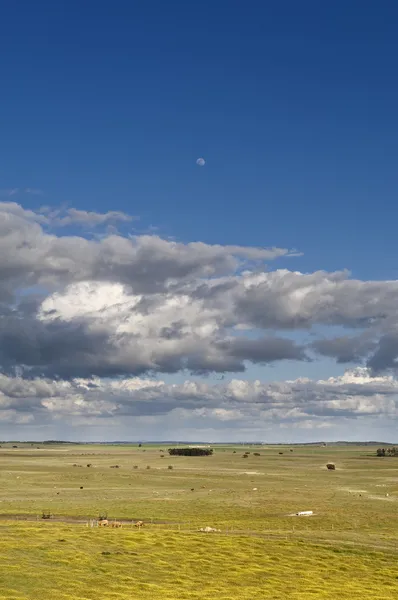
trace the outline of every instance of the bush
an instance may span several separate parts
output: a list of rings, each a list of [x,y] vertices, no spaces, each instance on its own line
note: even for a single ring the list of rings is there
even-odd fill
[[[170,464],[168,467],[169,470],[172,470],[173,468],[172,464],[171,466]]]
[[[149,465],[145,468],[147,469],[151,469],[151,467]]]
[[[398,456],[398,448],[394,447],[388,447],[387,450],[385,448],[381,448],[377,449],[377,456]]]
[[[169,448],[168,451],[169,455],[178,456],[209,456],[213,454],[213,449],[208,448],[195,447],[191,448]]]
[[[248,458],[248,456],[249,455],[245,454],[241,457],[246,458]]]
[[[260,456],[260,453],[256,453],[258,452],[254,453],[254,456]]]
[[[134,469],[138,469],[138,465],[134,465],[133,469],[134,467]]]

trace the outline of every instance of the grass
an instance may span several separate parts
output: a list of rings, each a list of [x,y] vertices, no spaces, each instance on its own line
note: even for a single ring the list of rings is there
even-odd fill
[[[68,600],[151,598],[162,600],[193,599],[335,599],[353,598],[386,599],[398,597],[398,537],[397,532],[398,458],[375,458],[375,448],[354,446],[340,447],[285,447],[244,447],[251,453],[244,461],[242,447],[218,447],[212,457],[161,457],[163,446],[39,446],[3,444],[0,453],[0,598],[10,600],[63,599]],[[117,519],[142,519],[150,524],[141,532],[127,525],[121,529],[111,530],[86,527],[85,523],[59,523],[51,521],[21,521],[21,515],[40,516],[43,511],[66,517],[95,518],[101,513]],[[207,525],[221,529],[221,534],[199,534],[196,529]],[[314,510],[314,516],[304,519],[287,516],[301,510]],[[336,463],[336,471],[328,471],[325,464],[330,461]]]

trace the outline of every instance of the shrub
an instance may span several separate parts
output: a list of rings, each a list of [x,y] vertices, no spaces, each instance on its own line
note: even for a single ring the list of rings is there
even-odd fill
[[[245,454],[241,457],[246,458],[248,458],[248,456],[249,455]]]
[[[134,465],[133,469],[134,467],[134,469],[138,469],[138,465]]]
[[[333,463],[327,463],[327,465],[326,465],[328,470],[335,470],[336,468],[335,464]]]
[[[283,452],[279,452],[279,455],[283,455]]]
[[[151,469],[151,468],[148,464],[146,468],[147,469]]]
[[[256,453],[258,452],[254,453],[254,456],[260,456],[260,453]]]
[[[172,470],[173,468],[172,464],[171,466],[170,464],[168,467],[169,470]]]
[[[178,456],[209,456],[213,454],[213,449],[209,448],[193,447],[189,447],[185,448],[169,448],[168,451],[169,455]]]

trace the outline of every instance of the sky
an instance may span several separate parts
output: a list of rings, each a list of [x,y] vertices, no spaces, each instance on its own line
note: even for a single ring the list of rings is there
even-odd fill
[[[57,2],[20,0],[0,7],[1,36],[0,185],[0,439],[159,440],[298,442],[321,440],[397,440],[398,388],[397,143],[398,136],[397,3],[349,0],[326,3],[315,1],[171,1]]]

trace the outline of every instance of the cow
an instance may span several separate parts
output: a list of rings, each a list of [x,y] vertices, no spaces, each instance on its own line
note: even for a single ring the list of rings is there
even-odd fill
[[[138,521],[134,524],[135,527],[142,528],[140,527],[144,526],[144,522],[142,521]]]
[[[98,526],[100,527],[104,527],[109,525],[108,520],[106,519],[102,519],[98,521]]]

